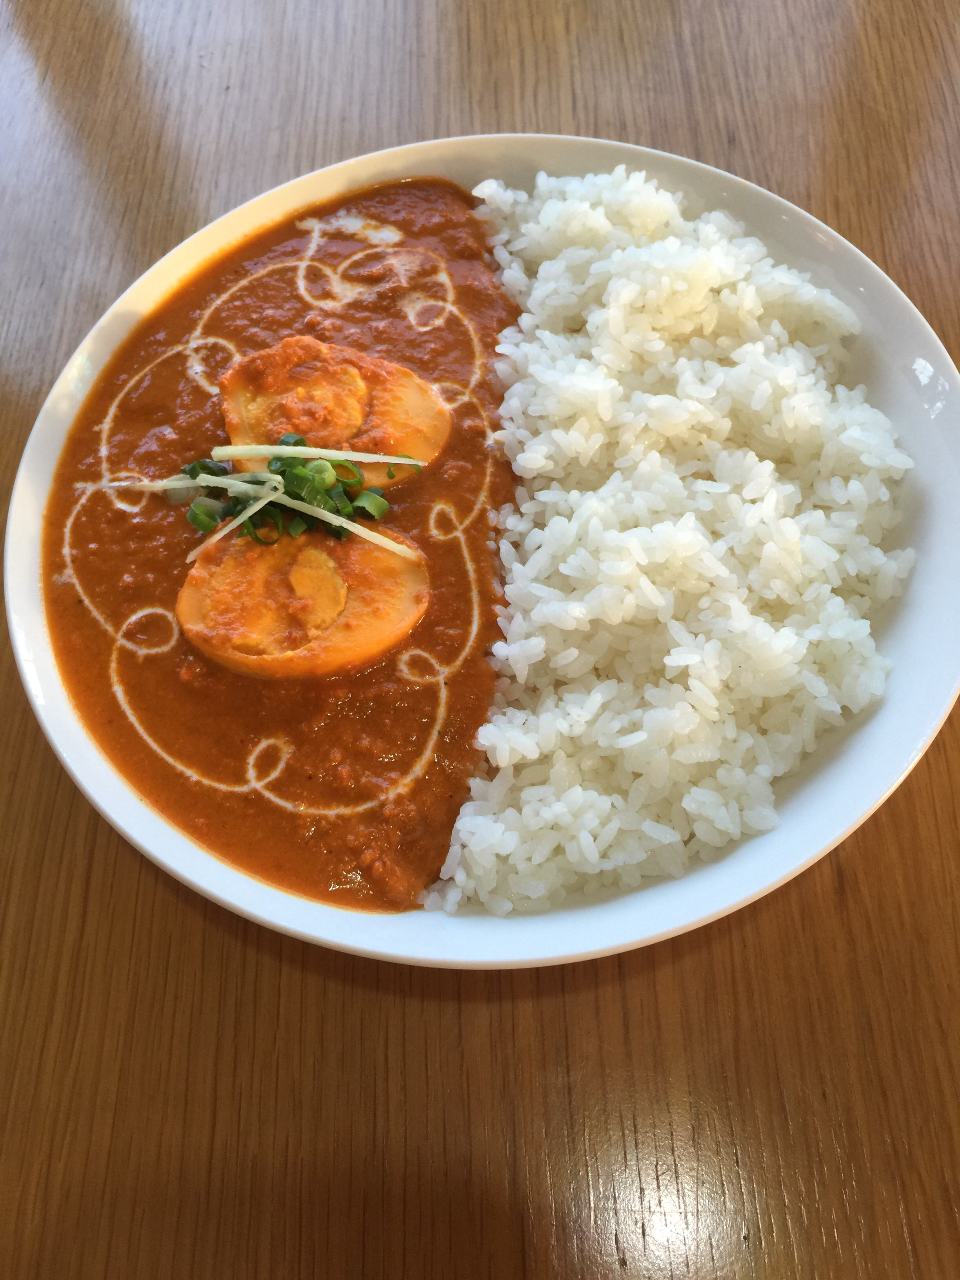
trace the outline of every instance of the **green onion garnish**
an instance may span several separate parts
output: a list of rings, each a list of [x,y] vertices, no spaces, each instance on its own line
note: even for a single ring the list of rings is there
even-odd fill
[[[248,537],[260,545],[267,546],[273,545],[278,539],[279,535],[269,538],[264,538],[259,531],[257,517],[245,519],[241,527],[241,531],[237,536],[244,537]]]
[[[223,517],[224,511],[224,504],[205,496],[200,496],[191,503],[186,513],[187,520],[200,531],[205,533],[212,532]]]
[[[203,476],[224,476],[230,473],[230,468],[221,462],[210,459],[201,459],[193,462],[182,468],[182,473],[196,480]]]
[[[353,499],[353,509],[355,514],[365,514],[374,519],[379,520],[389,510],[390,504],[378,493],[371,489],[363,491]]]
[[[105,488],[125,487],[166,493],[190,503],[186,513],[189,523],[214,541],[233,531],[262,545],[272,545],[285,534],[296,538],[317,527],[339,540],[356,533],[405,557],[414,554],[402,544],[366,529],[354,519],[380,520],[391,508],[379,487],[364,488],[363,468],[357,463],[386,464],[389,477],[395,476],[394,464],[409,465],[419,470],[422,464],[410,458],[307,447],[303,436],[287,432],[276,445],[250,446],[217,446],[209,458],[198,459],[184,466],[178,475],[156,480],[127,479],[106,481]],[[234,473],[224,458],[266,458],[266,470]],[[193,548],[187,561],[194,561],[206,542]]]
[[[341,460],[331,466],[343,486],[351,488],[362,487],[364,479],[362,471],[354,462],[347,460]],[[327,463],[328,467],[332,465]]]
[[[353,509],[353,505],[351,501],[348,497],[342,485],[338,483],[328,491],[328,495],[335,505],[336,509],[342,517],[348,518],[352,515]]]
[[[332,464],[324,459],[317,459],[307,463],[304,469],[322,489],[330,489],[337,483],[338,473]],[[362,473],[356,467],[352,468],[358,477],[358,481],[362,486],[363,480]]]
[[[279,494],[274,500],[280,505],[294,509],[332,526],[331,532],[341,531],[339,536],[354,532],[366,540],[390,550],[404,558],[415,559],[418,553],[403,544],[386,537],[360,524],[345,519],[334,513],[310,506],[288,497],[284,494]]]

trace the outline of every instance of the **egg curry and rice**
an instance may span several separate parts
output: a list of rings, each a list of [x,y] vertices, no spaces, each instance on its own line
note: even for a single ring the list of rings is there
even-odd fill
[[[776,822],[772,786],[829,729],[882,693],[886,668],[871,635],[869,611],[899,591],[912,555],[889,547],[899,481],[909,465],[887,420],[841,382],[844,339],[858,328],[850,308],[770,256],[724,213],[686,217],[681,199],[635,172],[578,179],[541,178],[530,194],[484,183],[481,206],[449,183],[421,179],[374,188],[269,228],[190,279],[135,331],[91,391],[60,460],[45,522],[45,588],[56,654],[68,688],[93,736],[131,783],[168,818],[232,864],[294,892],[368,910],[479,904],[495,912],[549,907],[587,889],[631,888]]]

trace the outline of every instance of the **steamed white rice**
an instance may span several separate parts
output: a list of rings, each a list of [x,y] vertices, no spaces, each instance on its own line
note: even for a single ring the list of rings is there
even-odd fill
[[[840,382],[844,340],[860,328],[851,308],[804,274],[773,261],[763,244],[722,211],[686,219],[681,197],[622,169],[581,179],[539,176],[532,195],[490,180],[477,188],[506,286],[523,310],[517,327],[501,334],[500,371],[507,387],[499,438],[520,480],[515,506],[500,512],[499,531],[506,597],[494,658],[501,677],[492,713],[478,736],[490,770],[474,781],[455,828],[449,857],[425,905],[450,910],[472,901],[496,913],[548,908],[586,890],[634,887],[650,877],[678,874],[743,837],[773,828],[777,821],[772,783],[815,748],[821,734],[882,696],[887,668],[871,635],[870,610],[899,592],[914,555],[884,547],[895,524],[897,484],[911,464],[887,418]]]

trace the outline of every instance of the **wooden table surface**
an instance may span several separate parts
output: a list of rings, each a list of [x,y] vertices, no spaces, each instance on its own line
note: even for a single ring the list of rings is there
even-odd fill
[[[451,974],[355,960],[272,934],[198,898],[130,849],[76,792],[35,725],[4,645],[0,725],[0,1276],[3,1280],[264,1277],[789,1277],[946,1278],[960,1273],[960,932],[958,922],[960,719],[954,718],[898,794],[843,847],[772,897],[697,933],[616,959],[536,972]],[[6,0],[0,39],[0,455],[7,484],[44,394],[73,347],[128,281],[188,233],[258,191],[342,157],[427,136],[502,130],[570,131],[640,142],[707,161],[763,184],[824,218],[886,268],[960,355],[959,23],[945,0],[517,0]]]

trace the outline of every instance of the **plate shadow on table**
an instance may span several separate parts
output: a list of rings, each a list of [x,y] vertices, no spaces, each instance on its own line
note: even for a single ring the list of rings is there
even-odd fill
[[[731,916],[663,941],[605,957],[556,965],[511,969],[458,969],[406,964],[354,955],[286,935],[247,919],[205,897],[180,882],[118,837],[126,855],[143,861],[142,873],[157,882],[155,888],[176,895],[178,909],[195,918],[196,927],[225,935],[229,945],[270,958],[281,971],[295,973],[300,981],[360,989],[369,995],[385,995],[400,1001],[466,1004],[496,1003],[505,997],[521,999],[553,993],[595,993],[620,987],[627,969],[633,979],[667,960],[667,950],[692,956],[710,949],[712,929],[725,923],[729,929]],[[614,891],[595,900],[620,896]]]

